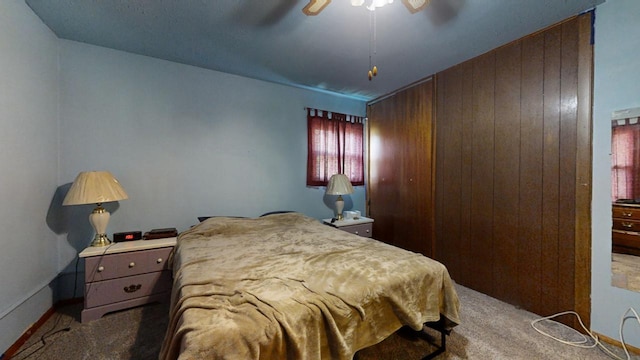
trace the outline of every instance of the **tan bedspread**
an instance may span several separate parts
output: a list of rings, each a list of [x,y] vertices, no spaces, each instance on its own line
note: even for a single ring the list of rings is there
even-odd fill
[[[439,320],[441,313],[454,325],[459,323],[457,295],[445,266],[432,259],[379,242],[338,230],[298,213],[287,213],[253,219],[211,218],[180,235],[174,261],[174,283],[169,325],[159,359],[351,359],[357,350],[376,344],[405,324],[419,331],[425,322]]]

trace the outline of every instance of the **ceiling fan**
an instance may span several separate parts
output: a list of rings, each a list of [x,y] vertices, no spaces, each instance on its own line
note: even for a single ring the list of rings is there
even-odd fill
[[[325,7],[331,3],[331,0],[310,0],[308,4],[302,9],[303,13],[309,16],[314,16],[319,14]],[[428,5],[431,0],[402,0],[402,2],[412,14],[418,12]],[[393,3],[393,0],[367,0],[367,9],[372,11],[387,4]],[[351,4],[354,6],[361,6],[365,4],[365,0],[351,0]]]

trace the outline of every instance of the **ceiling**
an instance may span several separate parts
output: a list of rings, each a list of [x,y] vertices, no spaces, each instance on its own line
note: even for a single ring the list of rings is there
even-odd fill
[[[342,94],[362,100],[375,99],[463,61],[592,8],[605,0],[434,0],[421,12],[412,15],[399,0],[375,11],[375,46],[372,46],[371,13],[363,7],[352,7],[349,0],[335,0],[316,16],[306,16],[302,12],[307,0],[26,0],[27,4],[58,37],[267,81]],[[370,56],[379,73],[370,81],[367,76],[370,65]]]

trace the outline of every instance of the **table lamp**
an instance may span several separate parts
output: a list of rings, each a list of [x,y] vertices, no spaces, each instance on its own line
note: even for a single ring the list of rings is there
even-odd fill
[[[336,220],[342,220],[343,218],[342,212],[344,207],[344,203],[342,195],[350,194],[354,192],[353,188],[347,176],[343,174],[335,174],[331,176],[326,189],[326,195],[339,195],[335,202],[336,212]]]
[[[110,213],[102,207],[102,203],[110,202],[128,199],[128,195],[121,186],[117,179],[108,171],[93,171],[89,172],[80,172],[74,181],[67,194],[62,205],[73,205],[90,204],[95,203],[97,206],[89,216],[89,220],[96,234],[90,246],[105,246],[111,243],[106,234],[106,230],[110,217]]]

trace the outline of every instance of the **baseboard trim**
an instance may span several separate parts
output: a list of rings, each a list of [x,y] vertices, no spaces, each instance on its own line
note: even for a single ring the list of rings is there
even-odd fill
[[[608,344],[616,346],[622,348],[622,343],[618,340],[609,337],[595,332],[592,334],[596,335],[599,340]],[[624,344],[629,352],[632,353],[636,355],[640,355],[640,348],[632,346],[628,344]]]
[[[51,316],[55,313],[58,308],[66,306],[83,302],[84,298],[76,298],[59,301],[50,308],[32,325],[7,349],[4,354],[0,355],[0,360],[8,360],[12,358],[16,353],[30,338],[36,331],[42,327]]]
[[[20,300],[15,303],[11,306],[3,311],[0,315],[0,320],[3,319],[18,308],[27,302],[35,296],[41,291],[48,286],[54,281],[55,281],[58,276],[58,274],[47,281],[42,283],[38,286],[34,290],[30,292]]]

